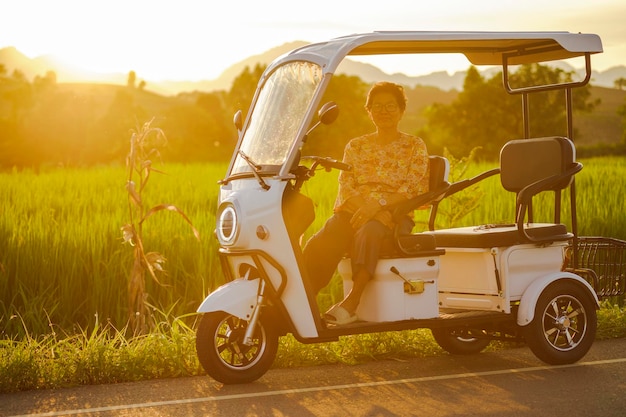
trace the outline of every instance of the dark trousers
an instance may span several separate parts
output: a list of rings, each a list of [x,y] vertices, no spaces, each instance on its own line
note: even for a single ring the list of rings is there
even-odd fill
[[[352,213],[338,212],[329,218],[321,229],[308,240],[303,250],[305,266],[312,289],[316,294],[330,282],[340,260],[346,255],[350,256],[353,276],[362,268],[366,268],[369,275],[373,276],[381,251],[393,236],[393,232],[390,228],[375,220],[370,221],[355,231],[350,224]],[[400,223],[401,233],[410,233],[414,225],[413,221],[408,217]]]

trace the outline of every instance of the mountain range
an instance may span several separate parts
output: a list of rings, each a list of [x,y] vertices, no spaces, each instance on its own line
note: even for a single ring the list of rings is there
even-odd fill
[[[0,65],[4,65],[7,75],[18,69],[31,81],[35,76],[43,76],[49,71],[55,71],[59,83],[81,82],[94,83],[126,84],[129,73],[100,73],[72,67],[61,63],[52,56],[42,56],[30,59],[13,47],[0,48]],[[268,64],[277,57],[293,49],[307,44],[307,42],[296,41],[281,45],[245,59],[230,66],[217,79],[196,81],[153,81],[141,78],[141,74],[137,74],[137,79],[145,81],[147,90],[164,95],[175,95],[182,92],[229,90],[234,79],[247,67],[253,67],[257,64]],[[416,85],[434,86],[444,90],[461,90],[465,77],[466,71],[459,71],[452,74],[442,71],[419,76],[409,76],[402,73],[388,74],[373,65],[347,59],[339,66],[339,72],[358,76],[367,83],[383,80],[388,80],[412,87]],[[593,71],[591,85],[614,88],[616,79],[626,78],[626,65],[621,65],[602,71]],[[564,62],[558,62],[558,66],[567,71],[573,71],[577,73],[584,73],[584,69],[577,69]],[[488,68],[480,72],[489,77],[501,69],[497,68]]]

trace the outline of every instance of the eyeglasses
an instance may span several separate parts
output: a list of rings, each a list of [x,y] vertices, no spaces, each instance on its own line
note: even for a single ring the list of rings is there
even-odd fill
[[[378,104],[373,104],[370,108],[370,112],[381,113],[383,109],[390,113],[396,112],[399,108],[397,104],[395,103],[390,103],[384,104],[376,103]]]

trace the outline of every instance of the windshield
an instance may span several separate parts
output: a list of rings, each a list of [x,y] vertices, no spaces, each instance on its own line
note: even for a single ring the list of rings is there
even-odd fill
[[[283,164],[300,128],[315,91],[322,78],[322,71],[319,65],[307,62],[292,62],[284,65],[275,70],[263,86],[257,100],[241,143],[240,150],[244,155],[238,154],[230,174],[249,172],[256,166],[258,170],[265,170],[271,166],[278,167]]]

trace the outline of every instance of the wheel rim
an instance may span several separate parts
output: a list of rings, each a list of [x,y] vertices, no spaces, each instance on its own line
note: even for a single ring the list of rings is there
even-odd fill
[[[543,314],[543,334],[547,342],[555,349],[561,351],[568,351],[576,348],[584,339],[585,334],[587,330],[587,315],[581,302],[574,297],[567,295],[562,295],[554,298],[547,304]]]
[[[450,333],[449,331],[450,336],[461,342],[466,343],[470,343],[475,342],[479,339],[478,338],[471,336],[467,331],[459,330],[450,330]]]
[[[224,365],[232,369],[240,370],[244,370],[252,367],[261,359],[266,348],[266,341],[265,332],[262,326],[258,326],[251,345],[247,345],[243,343],[244,338],[248,323],[246,321],[233,316],[228,316],[218,325],[214,336],[216,353]]]

